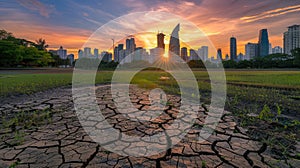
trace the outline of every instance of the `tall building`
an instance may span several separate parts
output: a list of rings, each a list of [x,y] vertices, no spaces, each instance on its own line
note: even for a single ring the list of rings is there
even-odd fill
[[[231,37],[230,40],[230,59],[232,60],[236,60],[237,58],[237,41],[235,37]]]
[[[180,52],[180,45],[179,38],[180,24],[178,24],[173,30],[170,38],[169,51],[169,58],[171,55],[171,59],[173,54],[174,54],[178,56],[179,56]]]
[[[265,56],[269,55],[269,44],[268,33],[267,29],[263,29],[259,31],[261,32],[259,34],[258,49],[258,56],[264,57]]]
[[[197,53],[194,49],[190,49],[190,60],[200,60],[200,59],[197,54]]]
[[[85,47],[83,52],[84,54],[83,53],[84,57],[90,57],[92,55],[91,52],[91,48],[87,47]]]
[[[202,47],[198,49],[198,55],[203,62],[204,62],[208,60],[208,46],[202,46]]]
[[[272,48],[272,54],[284,53],[281,51],[283,50],[282,47],[278,46],[274,46],[276,47]]]
[[[130,48],[129,46],[130,50],[130,53],[134,52],[136,48],[135,40],[136,39],[132,38],[130,40]]]
[[[114,62],[119,62],[119,53],[117,45],[114,49],[114,53],[113,51],[114,55],[113,53],[114,57]]]
[[[229,60],[230,58],[228,54],[227,55],[226,53],[225,60]]]
[[[71,67],[72,65],[73,67],[74,60],[75,62],[74,55],[75,54],[70,54],[66,57],[69,59]]]
[[[84,54],[82,50],[80,48],[78,51],[78,59],[80,59],[84,57]]]
[[[267,54],[272,54],[272,45],[273,44],[269,43],[269,53]]]
[[[117,62],[121,62],[122,58],[122,56],[123,52],[122,52],[124,49],[124,44],[117,44],[119,45],[115,47],[114,52],[114,61]],[[128,46],[130,41],[130,39],[128,42]]]
[[[248,60],[252,59],[257,56],[258,56],[258,44],[256,43],[247,43],[245,46],[245,59]]]
[[[289,54],[290,55],[292,50],[298,48],[300,48],[300,25],[293,25],[288,27],[288,31],[284,33],[284,42],[283,40],[284,46],[284,52],[285,54]]]
[[[99,54],[99,51],[96,47],[94,50],[94,57],[98,58]]]
[[[61,45],[60,47],[57,51],[57,55],[62,59],[67,59],[67,50],[63,49],[63,48]]]
[[[181,55],[180,55],[183,60],[188,61],[188,57],[187,48],[186,47],[182,47],[181,50]]]
[[[222,60],[222,50],[219,48],[217,51],[217,60]]]
[[[166,34],[160,33],[158,33],[157,36],[157,47],[160,48],[165,49],[164,39],[165,35]]]

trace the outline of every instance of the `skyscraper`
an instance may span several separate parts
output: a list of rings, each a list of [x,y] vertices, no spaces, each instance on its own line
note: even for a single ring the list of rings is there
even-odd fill
[[[130,47],[130,53],[134,52],[136,47],[135,40],[136,39],[132,38],[130,40],[130,44],[129,49]]]
[[[165,34],[161,33],[158,33],[157,36],[157,47],[160,48],[165,49],[164,38]]]
[[[261,29],[259,34],[258,49],[258,56],[262,56],[261,57],[269,55],[269,44],[268,33],[267,29],[263,29],[262,30]]]
[[[67,59],[67,50],[63,49],[63,48],[61,45],[60,47],[57,51],[57,55],[62,59]]]
[[[237,58],[237,42],[235,37],[231,37],[230,40],[230,59],[232,60],[236,60]]]
[[[85,47],[83,53],[84,51],[84,57],[90,57],[91,55],[91,48],[87,47]]]
[[[290,55],[292,50],[298,48],[300,48],[300,25],[293,25],[288,27],[288,31],[284,33],[284,52],[285,54],[289,54]]]
[[[282,48],[279,46],[274,46],[276,47],[272,48],[272,54],[284,53],[282,51]]]
[[[94,57],[98,58],[99,54],[99,51],[96,47],[94,50]]]
[[[181,58],[186,61],[188,61],[187,47],[186,49],[186,47],[182,47],[181,50]]]
[[[180,24],[178,24],[173,30],[170,38],[169,51],[169,56],[175,55],[174,54],[179,56],[180,52],[180,45],[179,38]]]
[[[80,48],[78,51],[78,59],[83,58],[84,54],[82,50]]]
[[[222,50],[219,48],[217,51],[217,60],[222,60]]]
[[[190,49],[190,60],[199,60],[200,59],[197,54],[195,50],[194,49]]]
[[[245,46],[245,59],[249,60],[254,58],[254,57],[258,56],[258,44],[254,43],[247,43]]]

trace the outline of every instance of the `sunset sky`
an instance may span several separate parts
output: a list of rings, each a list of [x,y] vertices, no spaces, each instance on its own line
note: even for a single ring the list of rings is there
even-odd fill
[[[300,1],[296,0],[200,0],[196,1],[188,0],[111,0],[104,1],[94,0],[83,1],[79,0],[3,0],[0,3],[0,28],[13,33],[16,37],[23,38],[34,41],[39,38],[44,38],[51,48],[57,48],[62,45],[63,47],[68,49],[68,53],[73,53],[77,55],[77,52],[97,29],[110,21],[131,13],[140,12],[158,11],[171,13],[177,15],[194,24],[206,34],[216,48],[222,48],[224,56],[229,51],[229,39],[232,35],[237,38],[238,46],[238,52],[244,53],[244,45],[248,42],[257,42],[259,29],[268,28],[270,40],[273,46],[282,46],[282,33],[286,31],[286,27],[295,24],[300,24]],[[149,48],[156,44],[156,35],[150,37],[142,38],[142,40],[137,40],[139,45]],[[152,24],[144,24],[145,30],[159,30],[170,34],[172,30],[171,27],[152,27]],[[99,50],[108,50],[99,46]],[[104,39],[111,44],[111,39]],[[180,34],[189,33],[182,31]],[[164,22],[164,19],[157,21]],[[199,47],[196,45],[191,47]]]

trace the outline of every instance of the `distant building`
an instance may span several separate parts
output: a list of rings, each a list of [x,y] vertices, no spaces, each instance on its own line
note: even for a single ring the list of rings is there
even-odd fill
[[[63,48],[61,45],[60,47],[57,51],[57,55],[62,59],[67,59],[67,50],[63,49]]]
[[[194,49],[190,49],[190,60],[200,60],[200,57],[199,59],[198,55]]]
[[[203,47],[199,48],[197,54],[198,52],[198,55],[203,62],[207,61],[208,59],[208,46],[201,46]]]
[[[186,47],[182,47],[181,50],[181,55],[180,55],[183,60],[188,61],[188,57],[187,48]]]
[[[284,53],[287,54],[291,55],[291,52],[293,49],[300,48],[300,25],[293,25],[288,27],[288,31],[284,33],[284,38],[283,42],[284,46]]]
[[[166,34],[160,33],[158,33],[157,36],[157,47],[160,48],[165,49],[164,39],[165,35]]]
[[[269,44],[268,33],[267,29],[263,29],[259,31],[261,32],[259,34],[258,49],[258,56],[264,57],[265,56],[269,55]]]
[[[217,51],[217,60],[221,61],[222,59],[222,50],[219,48]]]
[[[96,47],[94,50],[94,57],[98,58],[99,56],[99,51]]]
[[[102,52],[101,53],[102,61],[105,62],[111,62],[112,60],[112,53],[106,52],[108,51],[104,51]]]
[[[283,51],[282,47],[278,46],[274,46],[276,47],[272,48],[272,54],[284,53],[283,52]]]
[[[173,30],[171,34],[169,46],[169,59],[172,59],[172,55],[174,55],[174,54],[178,56],[179,56],[180,52],[180,43],[179,38],[180,24],[178,24]]]
[[[256,43],[247,43],[245,46],[245,59],[248,60],[252,59],[257,56],[258,56],[258,44]]]
[[[92,56],[91,52],[91,48],[87,47],[85,47],[83,53],[84,57],[91,57]]]
[[[70,64],[72,67],[75,60],[74,54],[70,54],[66,57],[69,59],[70,63]]]
[[[241,52],[237,57],[237,60],[240,61],[244,60],[244,56]]]
[[[80,59],[84,57],[84,54],[82,50],[80,48],[78,51],[78,59]]]
[[[226,53],[225,60],[229,60],[230,58],[228,54],[227,55]]]
[[[235,37],[231,37],[230,40],[230,59],[232,60],[236,60],[237,58],[237,41]]]
[[[269,43],[269,54],[270,54],[274,53],[272,51],[272,45],[273,44]]]

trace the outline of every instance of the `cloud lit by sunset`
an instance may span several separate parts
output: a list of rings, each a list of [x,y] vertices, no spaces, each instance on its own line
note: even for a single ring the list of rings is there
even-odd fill
[[[78,3],[70,0],[54,2],[33,0],[27,1],[18,1],[7,1],[1,2],[0,17],[1,28],[13,33],[16,37],[25,38],[34,41],[39,38],[44,38],[51,48],[57,48],[61,46],[68,49],[68,53],[73,53],[77,56],[77,51],[81,48],[88,39],[99,27],[104,26],[107,22],[132,13],[143,11],[163,11],[177,15],[184,19],[189,21],[195,25],[206,35],[216,48],[222,48],[224,55],[229,52],[229,39],[232,35],[237,38],[238,46],[238,52],[244,53],[244,47],[247,42],[258,42],[258,34],[260,29],[265,28],[269,30],[270,41],[273,46],[279,45],[282,46],[282,34],[286,29],[287,26],[299,23],[299,15],[300,9],[299,2],[295,1],[276,1],[270,0],[262,1],[258,0],[250,1],[237,1],[231,0],[227,1],[211,0],[192,1],[192,0],[181,1],[177,0],[173,1],[163,1],[157,0],[151,1],[129,0],[113,0],[105,3],[98,1],[89,1]],[[169,36],[174,25],[179,20],[168,20],[162,16],[158,19],[152,18],[153,20],[147,24],[140,25],[132,27],[125,22],[119,22],[133,30],[138,28],[155,34],[143,33],[135,34],[137,45],[147,48],[152,48],[156,46],[156,37],[155,33],[162,32]],[[181,29],[180,34],[181,38],[190,40],[188,42],[195,45],[190,47],[197,49],[202,45],[198,34],[188,29]],[[111,38],[122,39],[126,39],[127,35],[116,30],[106,31],[107,37],[102,37],[104,42],[112,46]],[[101,50],[108,50],[107,47],[102,48],[100,43],[97,47]],[[168,38],[167,36],[164,43],[168,44]],[[147,18],[151,20],[151,12]],[[118,38],[112,36],[118,34]]]

